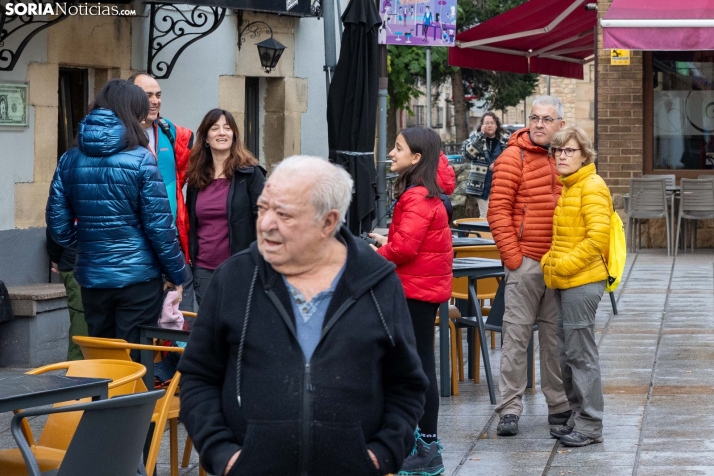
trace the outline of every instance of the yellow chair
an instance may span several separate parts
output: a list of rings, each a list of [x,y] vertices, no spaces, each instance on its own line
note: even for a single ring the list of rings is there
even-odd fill
[[[171,422],[170,417],[174,409],[174,402],[178,400],[176,393],[181,376],[178,370],[172,378],[164,396],[160,399],[157,402],[152,420],[155,426],[146,463],[146,471],[148,476],[153,476],[163,436],[163,431],[167,422]],[[176,474],[178,474],[178,451],[177,446],[171,445],[171,472],[173,476],[174,462],[176,462],[175,467]],[[173,424],[170,423],[170,440],[176,442],[178,437],[177,432],[177,418],[173,418]],[[205,476],[205,472],[199,466],[199,472]]]
[[[483,316],[487,316],[490,310],[490,306],[485,306],[485,300],[493,300],[497,291],[500,282],[500,278],[486,278],[478,281],[477,290],[477,295]],[[485,246],[468,246],[455,248],[455,258],[463,258],[472,257],[494,259],[500,260],[500,253],[495,245],[489,245]],[[454,278],[452,284],[452,299],[468,300],[468,277]],[[474,377],[474,383],[480,383],[480,340],[477,333],[475,333],[474,344],[475,348]],[[457,326],[456,331],[458,344],[459,380],[464,381],[463,350],[461,336],[461,328]],[[495,334],[491,331],[491,348],[495,349]]]
[[[79,360],[48,365],[26,372],[30,375],[37,375],[53,371],[67,370],[65,376],[76,377],[103,378],[110,379],[108,397],[134,393],[140,382],[143,387],[142,377],[147,373],[145,367],[138,363],[119,360],[95,360],[87,361]],[[81,418],[81,412],[72,412],[49,415],[39,439],[36,444],[28,422],[24,420],[22,426],[23,433],[35,457],[42,472],[53,470],[59,468]],[[0,473],[4,476],[28,476],[28,471],[19,449],[0,450]],[[64,406],[90,400],[84,399],[77,401],[59,403],[54,406]]]
[[[180,347],[173,347],[138,344],[132,344],[120,339],[99,338],[80,336],[74,336],[73,340],[81,349],[85,359],[94,359],[111,358],[130,361],[130,350],[139,350],[159,352],[174,352],[183,353],[184,349]],[[178,420],[180,409],[180,398],[172,394],[167,419],[169,424],[170,444],[170,475],[178,476]],[[164,426],[159,426],[160,409],[166,397],[162,397],[157,403],[152,422],[156,424],[156,431],[162,434]],[[147,473],[151,476],[154,468],[147,465]],[[142,391],[148,391],[142,381],[140,385]],[[200,468],[199,472],[202,476],[206,473]],[[191,440],[186,440],[188,445]],[[160,438],[157,444],[161,444]]]

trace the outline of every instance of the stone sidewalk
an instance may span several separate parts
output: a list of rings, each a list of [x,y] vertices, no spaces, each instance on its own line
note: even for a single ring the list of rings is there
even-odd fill
[[[545,400],[538,389],[526,393],[518,437],[500,438],[495,435],[497,419],[489,400],[482,368],[481,383],[461,382],[459,396],[441,399],[440,430],[447,475],[507,476],[516,475],[654,476],[675,474],[714,475],[714,366],[714,251],[704,250],[672,258],[659,250],[646,250],[629,258],[626,278],[617,293],[619,315],[613,316],[609,298],[605,296],[597,313],[596,326],[605,394],[604,443],[578,449],[563,448],[550,437]],[[0,415],[0,448],[12,447],[14,443],[9,433],[9,414]],[[158,476],[169,476],[167,431],[159,461]],[[494,376],[497,383],[500,346],[490,352]],[[191,465],[180,471],[181,475],[198,476],[195,450]],[[180,425],[180,452],[186,439]],[[42,422],[38,419],[31,424],[39,430]]]

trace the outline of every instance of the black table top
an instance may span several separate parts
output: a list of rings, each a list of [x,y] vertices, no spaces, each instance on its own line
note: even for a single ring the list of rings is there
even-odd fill
[[[457,229],[462,229],[468,231],[473,231],[490,232],[490,226],[487,221],[477,220],[470,221],[466,220],[460,222],[455,225]]]
[[[461,277],[465,276],[481,278],[495,276],[501,276],[505,273],[504,268],[500,260],[483,258],[467,257],[469,258],[455,258],[453,261],[453,273],[454,277]]]
[[[60,375],[27,375],[20,371],[10,371],[0,376],[0,413],[30,407],[50,404],[82,398],[105,395],[111,379],[58,376]]]
[[[492,240],[483,238],[471,237],[458,237],[454,236],[452,239],[452,247],[479,246],[493,245],[496,243]]]

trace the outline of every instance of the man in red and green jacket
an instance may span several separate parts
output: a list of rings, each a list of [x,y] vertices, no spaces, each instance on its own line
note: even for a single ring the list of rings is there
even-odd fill
[[[174,125],[171,121],[160,116],[160,110],[162,102],[162,94],[160,85],[153,77],[143,71],[131,76],[128,81],[140,87],[146,92],[150,105],[149,114],[143,124],[149,140],[149,149],[157,159],[158,166],[166,187],[172,213],[175,220],[180,245],[187,263],[191,263],[188,251],[188,236],[189,220],[183,190],[186,180],[186,173],[191,149],[193,145],[194,135],[190,129]],[[183,294],[179,309],[193,312],[195,297],[193,285],[193,278],[189,267],[187,265],[188,281],[183,284]]]

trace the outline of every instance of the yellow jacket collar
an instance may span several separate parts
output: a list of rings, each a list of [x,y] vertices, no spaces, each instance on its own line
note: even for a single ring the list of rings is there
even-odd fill
[[[574,173],[567,176],[559,176],[559,180],[564,186],[569,187],[575,184],[589,176],[596,173],[596,167],[594,163],[592,163],[587,165],[583,166]]]

